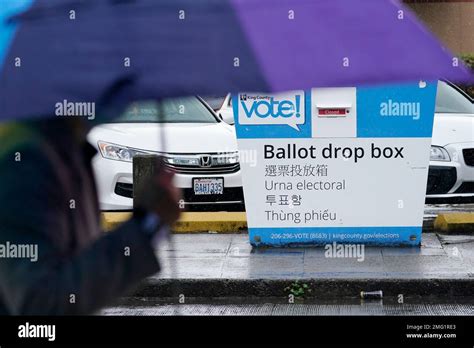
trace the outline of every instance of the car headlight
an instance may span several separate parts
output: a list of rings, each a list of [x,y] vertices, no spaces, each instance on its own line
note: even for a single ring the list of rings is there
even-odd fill
[[[224,153],[211,156],[213,157],[213,161],[215,165],[220,165],[235,164],[239,162],[239,157],[238,152],[233,152],[231,153]]]
[[[109,159],[128,162],[132,162],[134,156],[140,154],[149,154],[148,152],[140,151],[123,146],[115,144],[107,143],[108,142],[99,141],[98,146],[101,154],[104,158]]]
[[[173,165],[182,166],[199,166],[199,158],[195,156],[177,155],[168,155],[164,157],[164,161],[169,164]]]
[[[442,147],[438,146],[431,146],[430,159],[432,161],[450,161],[450,157],[446,149]]]

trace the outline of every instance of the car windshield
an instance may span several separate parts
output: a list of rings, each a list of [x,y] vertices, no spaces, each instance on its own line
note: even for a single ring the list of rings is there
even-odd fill
[[[474,105],[472,100],[466,95],[450,85],[445,82],[439,81],[438,85],[436,101],[436,106],[435,113],[465,113],[474,114]]]
[[[214,110],[216,110],[220,109],[223,104],[224,101],[226,96],[201,96],[210,107]]]
[[[209,109],[196,97],[183,97],[179,98],[167,99],[160,102],[154,101],[133,102],[122,115],[114,120],[115,123],[217,123],[217,120]]]

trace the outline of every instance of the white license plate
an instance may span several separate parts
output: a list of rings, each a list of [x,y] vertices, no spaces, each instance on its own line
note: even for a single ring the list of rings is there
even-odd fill
[[[194,195],[222,195],[224,186],[224,178],[194,178],[193,181]]]

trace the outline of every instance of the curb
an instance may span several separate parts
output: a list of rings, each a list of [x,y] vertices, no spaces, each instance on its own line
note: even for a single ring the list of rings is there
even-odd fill
[[[311,292],[305,297],[322,299],[349,298],[359,297],[361,291],[373,291],[382,290],[385,297],[397,297],[400,293],[404,296],[437,296],[441,298],[449,298],[463,296],[472,296],[472,288],[474,284],[474,279],[346,279],[336,278],[334,279],[298,279],[299,284],[307,284]],[[149,278],[143,282],[139,289],[133,293],[132,297],[176,297],[183,293],[186,297],[206,297],[210,298],[223,297],[287,297],[289,293],[285,289],[293,283],[295,279],[163,279]]]
[[[447,233],[461,233],[465,234],[470,233],[474,233],[474,213],[464,212],[458,213],[440,213],[436,218],[434,222],[434,228],[435,230]]]
[[[223,233],[234,233],[247,229],[247,221],[245,212],[184,212],[177,223],[172,228],[173,233],[206,233],[210,232]],[[101,223],[102,227],[105,231],[109,231],[117,227],[131,217],[132,213],[128,212],[105,212],[101,214]]]
[[[101,215],[101,226],[104,231],[108,231],[112,230],[116,228],[126,221],[131,218],[132,214],[131,212],[102,212]]]
[[[235,233],[247,229],[247,221],[245,212],[183,212],[178,223],[171,229],[175,233]],[[110,231],[126,221],[131,217],[132,212],[103,212],[101,215],[101,223],[103,230]],[[425,217],[423,223],[423,232],[432,232],[436,228],[434,225],[435,217]]]

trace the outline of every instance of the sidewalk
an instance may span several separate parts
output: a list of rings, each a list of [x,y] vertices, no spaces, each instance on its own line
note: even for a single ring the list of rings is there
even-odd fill
[[[285,288],[295,280],[305,283],[312,289],[311,296],[328,298],[342,296],[357,297],[362,290],[383,290],[385,294],[396,296],[398,294],[422,296],[472,296],[474,285],[474,236],[441,236],[431,233],[423,233],[421,248],[366,247],[363,261],[359,262],[356,258],[326,258],[324,247],[255,249],[248,243],[248,234],[241,234],[179,234],[173,236],[173,245],[165,244],[157,250],[163,269],[161,273],[147,279],[134,296],[155,297],[174,296],[182,293],[190,297],[263,296],[287,296]]]

